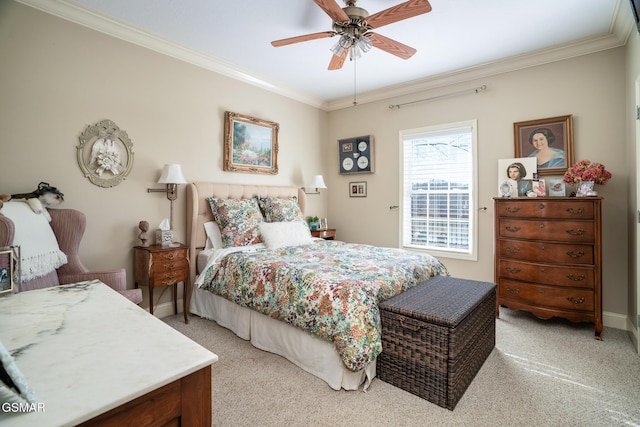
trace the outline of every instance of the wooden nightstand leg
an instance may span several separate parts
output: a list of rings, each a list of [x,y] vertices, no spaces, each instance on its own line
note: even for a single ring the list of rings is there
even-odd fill
[[[178,314],[177,303],[177,293],[178,283],[177,283],[173,285],[173,294],[174,310],[174,314],[176,315]]]
[[[189,324],[189,317],[188,319],[189,311],[192,288],[191,290],[191,283],[189,279],[188,279],[183,282],[184,285],[183,290],[183,306],[185,323]]]
[[[149,298],[150,310],[150,314],[154,315],[153,314],[153,285],[150,284],[148,288],[149,288]]]

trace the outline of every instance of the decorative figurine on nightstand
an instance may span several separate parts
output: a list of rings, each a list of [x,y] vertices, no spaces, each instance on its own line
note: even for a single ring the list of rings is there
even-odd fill
[[[139,235],[138,236],[141,241],[141,246],[145,247],[149,246],[147,233],[149,229],[149,223],[146,221],[140,221],[138,226],[141,231]]]

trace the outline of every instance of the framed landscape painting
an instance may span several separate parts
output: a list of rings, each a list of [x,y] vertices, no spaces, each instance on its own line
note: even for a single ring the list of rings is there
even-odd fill
[[[278,123],[268,121],[227,111],[225,115],[224,146],[224,161],[223,170],[265,174],[278,174],[278,169],[277,157],[278,153],[278,135],[279,127]]]

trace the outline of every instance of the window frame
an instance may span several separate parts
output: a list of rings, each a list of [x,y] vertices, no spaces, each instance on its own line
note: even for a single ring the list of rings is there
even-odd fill
[[[400,216],[399,225],[399,247],[404,249],[428,253],[438,258],[448,258],[475,261],[478,259],[478,192],[477,119],[422,127],[399,131],[399,212]],[[446,249],[433,249],[428,247],[412,246],[404,245],[405,215],[405,209],[411,209],[411,205],[405,206],[404,182],[405,178],[404,149],[405,138],[410,135],[421,133],[434,133],[462,127],[471,127],[471,180],[469,194],[469,217],[468,221],[469,231],[468,235],[469,243],[469,250],[461,251]]]

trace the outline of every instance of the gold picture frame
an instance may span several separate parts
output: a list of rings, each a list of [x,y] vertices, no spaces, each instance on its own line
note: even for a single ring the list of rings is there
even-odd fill
[[[278,140],[279,124],[274,122],[226,111],[225,115],[224,138],[224,171],[243,172],[265,174],[278,174]]]
[[[573,124],[572,115],[554,117],[514,123],[515,158],[543,156],[537,162],[537,174],[542,175],[556,175],[563,174],[574,162]],[[536,148],[535,144],[540,144],[541,148]]]

